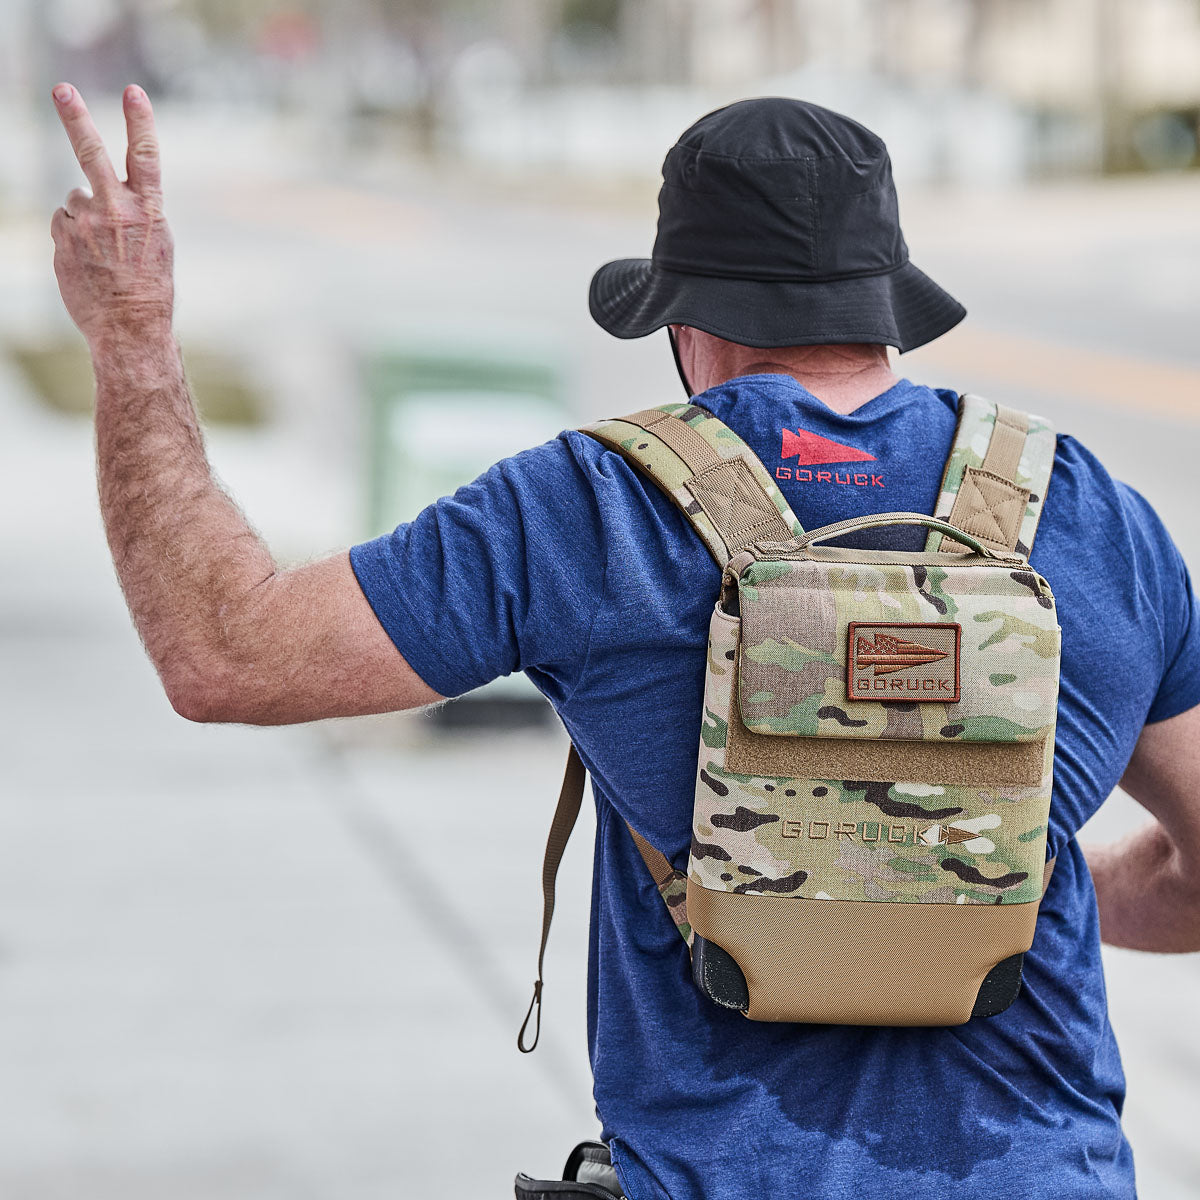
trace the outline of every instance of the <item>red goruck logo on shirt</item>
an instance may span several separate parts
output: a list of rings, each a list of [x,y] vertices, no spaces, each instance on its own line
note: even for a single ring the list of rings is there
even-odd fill
[[[875,456],[855,447],[837,442],[808,431],[782,429],[781,457],[785,462],[775,469],[776,480],[864,487],[884,487],[883,476],[878,472],[847,467],[841,468],[834,464],[877,462]],[[795,465],[789,465],[786,460],[795,458]],[[833,469],[816,469],[828,465]]]

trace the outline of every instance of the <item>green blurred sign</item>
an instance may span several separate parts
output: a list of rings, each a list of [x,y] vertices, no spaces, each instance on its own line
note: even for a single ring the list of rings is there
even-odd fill
[[[368,402],[368,442],[367,517],[369,537],[381,534],[416,516],[427,505],[473,479],[498,460],[545,441],[573,423],[563,397],[560,368],[556,363],[511,357],[501,354],[452,354],[413,349],[392,349],[368,355],[365,364],[365,383]],[[539,695],[526,678],[516,674],[479,690],[485,697],[532,699]]]
[[[382,533],[413,517],[431,502],[475,478],[496,461],[551,438],[572,422],[564,402],[558,366],[496,357],[453,356],[393,350],[372,355],[366,365],[366,386],[370,408],[368,428],[369,455],[367,514],[370,535]]]

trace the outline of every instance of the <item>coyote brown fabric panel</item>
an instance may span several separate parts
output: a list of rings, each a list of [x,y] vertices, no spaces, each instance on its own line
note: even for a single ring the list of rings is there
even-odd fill
[[[692,882],[688,889],[688,906],[695,932],[730,953],[746,976],[750,1005],[746,1015],[752,1019],[897,1026],[958,1025],[968,1021],[985,975],[998,963],[1031,947],[1039,904],[984,906],[873,904],[792,897],[738,895],[711,891]]]
[[[959,400],[959,418],[954,442],[946,467],[934,515],[983,540],[995,549],[1014,551],[1029,556],[1053,466],[1056,443],[1054,427],[1042,417],[1031,416],[966,393]],[[938,532],[929,533],[926,550],[962,554],[962,547]]]
[[[949,522],[978,538],[994,549],[1015,550],[1022,520],[1029,500],[1029,490],[1019,488],[1007,480],[982,469],[968,468],[948,518]],[[943,545],[944,550],[960,553],[965,552],[959,543],[948,540]]]
[[[581,430],[622,454],[635,468],[659,486],[690,521],[719,565],[723,566],[733,554],[758,539],[786,541],[805,532],[770,475],[743,440],[708,411],[694,404],[669,404],[581,427]]]

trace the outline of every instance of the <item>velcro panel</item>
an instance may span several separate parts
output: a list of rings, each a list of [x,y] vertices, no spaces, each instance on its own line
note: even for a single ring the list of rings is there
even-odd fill
[[[938,784],[974,787],[1039,787],[1047,774],[1046,741],[996,742],[966,742],[955,739],[925,740],[784,737],[759,735],[747,729],[736,705],[731,707],[726,736],[724,764],[729,772],[751,775],[802,779],[823,778],[888,783],[900,778],[934,781]]]

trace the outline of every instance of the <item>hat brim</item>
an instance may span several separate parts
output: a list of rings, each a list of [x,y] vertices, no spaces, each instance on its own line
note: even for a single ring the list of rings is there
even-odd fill
[[[930,342],[959,323],[967,313],[960,303],[910,262],[884,274],[818,282],[760,281],[701,275],[668,270],[645,258],[614,260],[598,268],[589,288],[589,308],[598,325],[623,340],[641,337],[670,324],[685,324],[730,341],[757,348],[818,344],[869,343],[893,346],[904,352]]]

